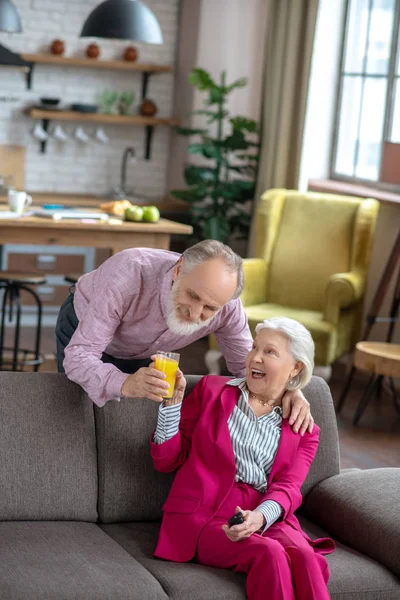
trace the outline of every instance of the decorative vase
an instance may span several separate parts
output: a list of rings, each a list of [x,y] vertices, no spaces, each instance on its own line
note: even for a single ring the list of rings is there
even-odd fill
[[[88,58],[92,59],[96,59],[99,57],[100,53],[100,49],[98,45],[94,43],[92,43],[87,47],[86,52]]]
[[[130,46],[125,49],[123,56],[123,60],[133,62],[137,60],[139,54],[137,49],[133,46]]]
[[[126,115],[130,113],[130,110],[133,103],[135,99],[135,93],[133,92],[123,92],[119,95],[118,106],[118,111],[120,115]]]
[[[156,105],[152,100],[146,99],[141,103],[139,110],[140,114],[143,116],[151,117],[155,115],[158,111],[158,109]]]
[[[50,50],[53,55],[63,55],[65,50],[65,45],[63,41],[59,39],[55,39],[52,43],[50,47]]]
[[[111,114],[115,113],[114,106],[118,98],[117,92],[109,90],[105,90],[99,97],[100,111],[105,114]]]

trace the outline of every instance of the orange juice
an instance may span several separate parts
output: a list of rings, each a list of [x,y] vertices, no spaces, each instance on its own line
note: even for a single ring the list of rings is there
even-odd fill
[[[161,371],[167,375],[164,381],[168,382],[169,388],[162,397],[167,398],[172,398],[174,391],[176,376],[177,371],[179,363],[179,354],[173,353],[157,353],[155,363],[155,368]]]

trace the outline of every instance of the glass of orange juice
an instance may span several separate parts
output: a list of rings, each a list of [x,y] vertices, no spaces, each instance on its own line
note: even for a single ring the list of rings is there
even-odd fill
[[[163,397],[168,399],[173,397],[174,390],[177,370],[178,368],[180,355],[178,353],[166,352],[157,352],[155,362],[155,368],[160,371],[166,374],[165,381],[169,384],[169,389],[164,392]]]

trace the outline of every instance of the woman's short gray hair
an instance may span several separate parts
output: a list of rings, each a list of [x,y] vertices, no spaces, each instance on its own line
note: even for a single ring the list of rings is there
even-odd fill
[[[263,321],[256,326],[255,331],[257,334],[264,329],[269,329],[281,332],[289,339],[291,353],[294,360],[302,362],[304,366],[300,372],[287,385],[287,390],[294,390],[303,388],[310,380],[313,372],[314,364],[315,345],[310,332],[299,322],[290,318],[284,317],[275,317]]]
[[[243,262],[242,258],[238,255],[228,246],[216,240],[209,239],[198,243],[185,250],[182,255],[184,260],[182,267],[182,274],[186,274],[195,266],[209,260],[219,258],[223,260],[229,272],[237,273],[237,287],[233,298],[238,298],[242,292],[244,285]]]

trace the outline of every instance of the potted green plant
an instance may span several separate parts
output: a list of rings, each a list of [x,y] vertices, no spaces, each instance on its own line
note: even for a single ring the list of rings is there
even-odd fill
[[[215,82],[208,72],[200,68],[194,68],[189,77],[190,83],[197,89],[206,94],[204,109],[190,113],[205,116],[207,128],[193,128],[181,127],[176,129],[178,133],[184,136],[199,136],[199,141],[191,141],[188,146],[189,154],[203,157],[202,164],[186,164],[184,171],[184,176],[188,189],[184,190],[171,190],[172,195],[189,203],[196,238],[201,239],[210,238],[225,242],[230,235],[248,238],[251,216],[247,205],[254,197],[259,145],[258,128],[256,121],[240,116],[231,116],[226,107],[228,97],[235,89],[244,87],[247,83],[246,77],[239,79],[230,84],[226,84],[226,73],[222,72],[219,85]]]

